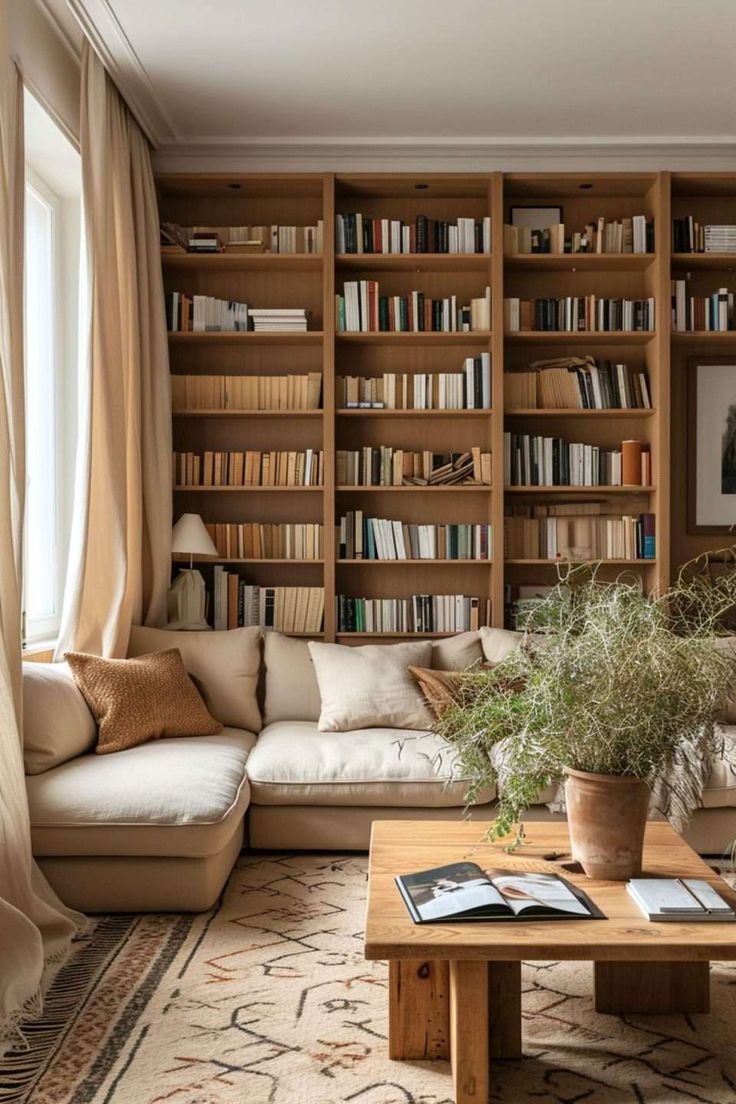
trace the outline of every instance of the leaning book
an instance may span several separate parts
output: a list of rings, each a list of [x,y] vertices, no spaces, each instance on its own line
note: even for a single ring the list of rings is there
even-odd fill
[[[604,914],[582,891],[557,875],[542,873],[510,873],[506,871],[484,871],[475,863],[460,862],[420,872],[397,876],[396,883],[414,923],[424,923],[532,920],[605,919]]]

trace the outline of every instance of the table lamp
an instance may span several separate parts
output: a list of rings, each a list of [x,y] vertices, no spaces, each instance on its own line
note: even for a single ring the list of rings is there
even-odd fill
[[[184,513],[175,525],[172,534],[172,553],[190,555],[190,567],[181,569],[178,576],[169,589],[167,599],[167,628],[182,630],[205,630],[209,628],[206,619],[206,585],[201,573],[193,567],[193,555],[217,556],[217,550],[199,514]]]

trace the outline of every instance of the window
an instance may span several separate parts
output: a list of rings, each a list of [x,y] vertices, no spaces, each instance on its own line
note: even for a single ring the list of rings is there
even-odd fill
[[[30,645],[53,640],[58,632],[62,610],[71,518],[77,425],[78,331],[81,194],[81,175],[79,154],[37,101],[27,92],[25,98],[26,148],[25,228],[25,313],[26,469],[27,474],[24,555],[24,643]]]

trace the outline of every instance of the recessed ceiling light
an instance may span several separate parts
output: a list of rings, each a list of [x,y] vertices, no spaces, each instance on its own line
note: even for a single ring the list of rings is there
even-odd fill
[[[426,183],[418,183],[414,185],[414,186],[416,190],[424,190],[428,189],[429,185]]]
[[[228,188],[235,190],[239,190],[243,187],[240,183],[236,182],[232,182],[228,184]]]
[[[582,190],[590,190],[593,188],[593,184],[589,183],[583,183],[579,184],[579,189]]]

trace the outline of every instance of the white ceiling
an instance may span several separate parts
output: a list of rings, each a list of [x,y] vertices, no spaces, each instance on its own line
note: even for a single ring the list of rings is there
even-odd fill
[[[104,0],[67,0],[158,143],[387,141],[524,142],[586,142],[733,143],[736,139],[736,80],[734,76],[736,0],[370,0]]]

